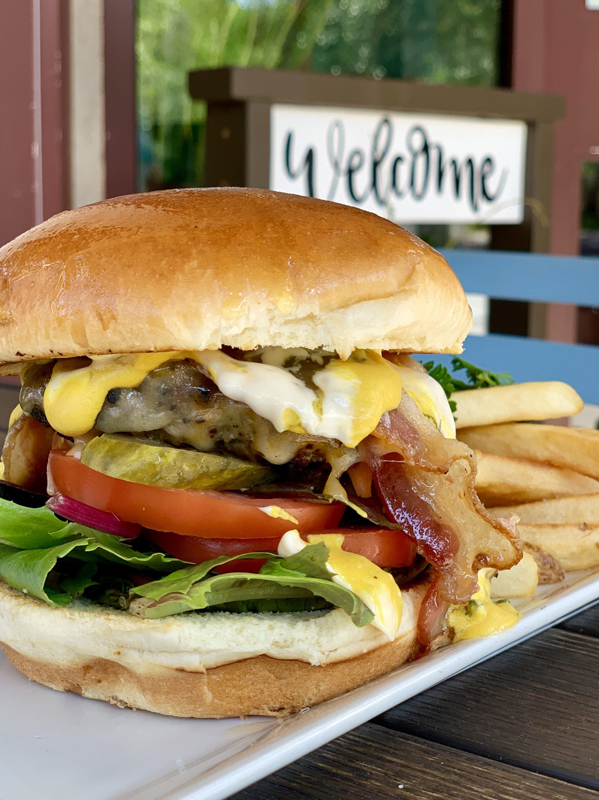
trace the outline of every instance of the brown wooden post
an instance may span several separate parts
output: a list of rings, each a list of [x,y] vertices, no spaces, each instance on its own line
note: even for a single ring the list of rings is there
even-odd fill
[[[0,245],[66,207],[68,176],[66,170],[65,143],[65,54],[66,46],[65,9],[62,0],[13,0],[2,6],[0,32],[0,166]]]
[[[106,151],[106,198],[133,193],[137,190],[136,100],[135,81],[135,23],[136,17],[135,0],[104,0],[104,64]]]
[[[527,122],[529,131],[527,161],[526,195],[544,206],[550,214],[551,130],[553,124],[565,111],[560,97],[467,86],[432,86],[392,79],[380,81],[368,78],[228,67],[211,70],[198,70],[189,74],[189,87],[192,98],[208,101],[208,113],[206,152],[206,185],[237,182],[242,185],[267,186],[269,165],[269,108],[274,103],[331,106],[522,120]],[[519,249],[541,251],[547,247],[547,227],[538,216],[527,214],[527,220],[520,226],[493,226],[493,235],[504,240],[509,238],[521,245]]]

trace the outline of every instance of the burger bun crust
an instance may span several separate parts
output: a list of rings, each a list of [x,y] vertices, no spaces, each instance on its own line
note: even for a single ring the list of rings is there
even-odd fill
[[[414,235],[382,217],[352,207],[299,196],[252,189],[183,189],[120,197],[59,214],[0,248],[0,362],[8,366],[39,359],[109,354],[217,349],[226,345],[248,350],[265,346],[325,348],[346,357],[356,348],[427,353],[459,353],[471,325],[471,313],[461,285],[443,257]]]
[[[157,620],[148,620],[79,601],[66,608],[52,608],[40,600],[25,596],[0,581],[0,641],[7,657],[27,678],[55,689],[110,703],[180,717],[215,718],[257,715],[284,716],[338,696],[395,669],[420,652],[416,629],[418,610],[427,586],[419,586],[403,593],[404,609],[399,636],[391,643],[371,625],[357,629],[342,610],[304,614],[191,614]]]

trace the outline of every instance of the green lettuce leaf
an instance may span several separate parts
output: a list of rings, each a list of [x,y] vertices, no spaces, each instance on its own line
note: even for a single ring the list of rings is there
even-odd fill
[[[279,559],[271,557],[263,566],[259,574],[231,573],[219,575],[208,575],[211,568],[205,569],[205,564],[175,573],[165,578],[132,589],[131,594],[146,600],[135,604],[135,613],[153,619],[189,611],[195,611],[231,603],[244,603],[260,600],[284,600],[311,597],[318,597],[336,607],[343,609],[358,627],[371,623],[374,615],[354,593],[333,582],[325,567],[329,550],[323,542],[305,547],[300,553],[288,558]],[[264,557],[263,552],[235,557],[222,557],[206,563],[216,566],[216,560],[221,564],[242,558]]]
[[[271,559],[264,564],[260,571],[261,575],[269,575],[285,577],[303,576],[325,580],[331,580],[331,576],[326,567],[327,560],[329,555],[329,549],[323,542],[307,546],[294,555],[280,559]]]
[[[0,498],[0,577],[16,589],[56,607],[66,605],[77,597],[85,596],[115,607],[127,606],[129,590],[136,613],[149,618],[158,618],[178,613],[208,609],[273,611],[280,610],[310,610],[332,606],[343,609],[359,627],[372,622],[373,614],[355,594],[333,582],[326,568],[329,551],[324,543],[309,545],[293,556],[282,558],[263,552],[221,557],[196,565],[191,565],[160,552],[142,552],[114,536],[74,523],[62,521],[46,508],[25,508]],[[214,568],[237,559],[266,559],[259,574],[238,573],[214,574]],[[134,571],[157,579],[133,588]]]
[[[0,544],[0,577],[14,588],[53,605],[61,605],[81,595],[86,589],[98,582],[92,579],[98,569],[109,570],[111,564],[129,568],[133,567],[142,571],[163,572],[181,567],[185,563],[161,553],[140,553],[109,535],[70,523],[72,527],[72,535],[68,541],[41,549],[19,549]],[[87,562],[87,570],[80,567],[76,576],[68,576],[61,584],[61,591],[47,585],[50,574],[57,565],[58,561],[67,558]]]
[[[27,508],[7,500],[0,498],[0,543],[23,549],[38,549],[54,546],[58,541],[70,538],[79,531],[73,531],[73,527],[78,529],[82,527],[59,519],[55,514],[46,507],[36,508]]]
[[[33,550],[20,550],[0,557],[0,577],[14,588],[53,605],[62,605],[70,601],[73,597],[67,592],[58,592],[55,588],[50,592],[46,591],[46,583],[49,574],[54,568],[58,560],[68,555],[76,548],[85,548],[89,542],[85,538],[55,545],[49,548]]]
[[[55,606],[64,605],[81,595],[89,588],[97,584],[96,575],[98,571],[114,570],[113,565],[151,573],[167,573],[186,567],[186,563],[160,552],[140,552],[116,537],[78,524],[62,521],[47,508],[26,508],[0,498],[0,577],[14,588]],[[59,576],[52,574],[60,560],[67,568],[66,575]]]
[[[93,586],[98,585],[98,581],[94,580],[98,570],[98,565],[93,563],[85,563],[77,573],[72,576],[64,578],[61,583],[61,588],[72,598],[81,596],[85,591]]]
[[[154,619],[188,611],[200,610],[233,602],[246,602],[252,600],[299,598],[313,596],[320,597],[332,605],[344,610],[359,628],[373,621],[373,614],[355,594],[329,580],[324,580],[298,575],[290,577],[280,575],[231,573],[209,577],[192,586],[187,592],[174,592],[163,596],[146,604],[139,604],[137,611],[143,617]],[[132,589],[133,593],[149,599],[145,590],[150,584]]]

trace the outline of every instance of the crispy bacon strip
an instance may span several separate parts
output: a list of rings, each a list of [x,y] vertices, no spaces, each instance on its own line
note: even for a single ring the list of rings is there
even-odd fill
[[[54,433],[51,429],[36,420],[28,414],[23,413],[11,427],[8,432],[5,441],[2,454],[2,458],[4,465],[4,479],[31,491],[45,492],[46,486],[46,467]]]
[[[459,441],[445,438],[429,420],[422,415],[411,398],[404,393],[399,407],[383,416],[377,428],[364,445],[365,455],[373,471],[376,488],[391,518],[401,524],[417,545],[418,551],[433,567],[433,581],[422,606],[419,621],[419,638],[427,646],[443,631],[443,623],[449,604],[466,604],[476,590],[478,569],[485,566],[506,570],[521,559],[521,550],[517,535],[500,521],[490,516],[479,500],[474,487],[476,467],[473,451]]]

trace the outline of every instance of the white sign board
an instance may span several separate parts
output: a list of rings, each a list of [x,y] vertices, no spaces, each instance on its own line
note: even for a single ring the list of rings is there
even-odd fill
[[[586,8],[590,10],[599,10],[599,0],[586,0]]]
[[[427,114],[382,112],[371,110],[277,104],[271,110],[270,189],[331,200],[359,207],[402,223],[464,223],[517,224],[523,220],[525,165],[527,128],[524,122]]]

